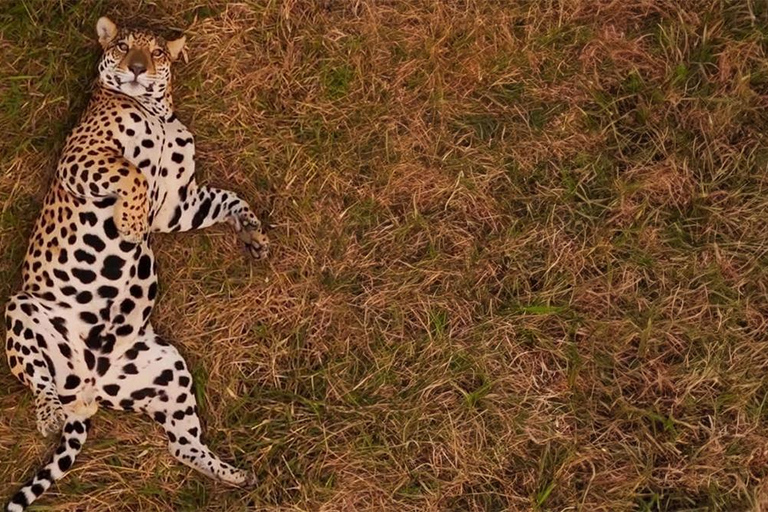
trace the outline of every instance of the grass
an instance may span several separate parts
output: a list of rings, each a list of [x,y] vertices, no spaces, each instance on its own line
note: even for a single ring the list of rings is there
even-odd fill
[[[34,510],[225,510],[560,511],[765,510],[768,503],[768,362],[765,297],[768,286],[766,113],[768,8],[755,0],[623,2],[606,1],[222,2],[137,2],[9,0],[0,5],[0,248],[0,301],[15,289],[28,235],[66,135],[84,106],[98,55],[93,26],[100,15],[186,32],[191,61],[177,68],[175,96],[180,115],[197,134],[199,171],[204,180],[239,191],[273,222],[274,253],[268,263],[251,265],[226,228],[155,239],[161,267],[161,297],[153,319],[158,330],[179,345],[193,369],[209,442],[222,457],[257,472],[260,484],[252,491],[227,490],[178,464],[167,454],[159,429],[142,417],[103,412],[74,470]],[[0,477],[8,497],[51,450],[35,431],[32,396],[4,370],[0,372]]]

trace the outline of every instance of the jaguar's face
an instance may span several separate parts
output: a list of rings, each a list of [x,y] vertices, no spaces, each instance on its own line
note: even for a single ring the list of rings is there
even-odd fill
[[[170,42],[149,32],[137,30],[120,29],[106,17],[101,17],[97,24],[97,32],[104,51],[99,64],[99,79],[103,85],[133,97],[146,97],[161,98],[169,91],[171,78],[171,63],[179,58],[184,49],[184,37]]]

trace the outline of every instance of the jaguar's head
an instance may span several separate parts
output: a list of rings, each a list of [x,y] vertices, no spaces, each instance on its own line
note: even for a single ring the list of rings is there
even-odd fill
[[[104,50],[99,66],[99,81],[105,87],[116,90],[133,97],[143,98],[161,98],[170,91],[171,73],[171,64],[184,54],[185,36],[170,42],[150,32],[134,29],[119,28],[108,17],[101,17],[97,23],[97,32],[100,44]]]

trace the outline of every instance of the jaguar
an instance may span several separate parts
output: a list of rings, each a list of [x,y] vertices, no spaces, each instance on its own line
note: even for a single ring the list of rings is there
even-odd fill
[[[193,135],[173,111],[171,65],[187,54],[185,36],[168,41],[153,31],[119,27],[106,16],[97,21],[96,32],[103,51],[90,102],[65,144],[23,260],[21,289],[8,300],[5,313],[7,363],[13,375],[34,392],[37,428],[43,436],[60,434],[59,444],[49,461],[11,499],[7,511],[22,511],[70,469],[87,438],[91,418],[100,407],[145,413],[164,428],[171,454],[183,463],[215,479],[236,486],[253,485],[254,475],[220,460],[201,439],[201,428],[190,369],[177,349],[155,333],[150,319],[158,292],[157,264],[151,246],[151,234],[196,230],[222,222],[231,224],[253,259],[262,259],[268,254],[269,242],[258,218],[247,202],[231,191],[199,185],[195,178],[195,147]]]

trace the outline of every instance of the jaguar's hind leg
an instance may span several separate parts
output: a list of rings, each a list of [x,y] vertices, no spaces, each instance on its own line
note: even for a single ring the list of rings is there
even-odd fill
[[[201,428],[190,374],[182,357],[175,348],[150,332],[117,357],[109,372],[99,382],[99,398],[104,406],[127,410],[139,410],[149,415],[163,427],[166,433],[171,454],[181,462],[213,478],[232,485],[251,485],[254,481],[251,474],[221,461],[201,440]]]
[[[50,308],[36,298],[24,293],[19,293],[11,298],[6,308],[6,352],[8,363],[12,373],[33,391],[35,398],[37,421],[37,427],[43,436],[59,432],[65,417],[54,380],[56,369],[47,352],[49,344],[63,337],[48,320],[46,313]]]
[[[201,440],[201,429],[194,398],[192,394],[183,392],[175,396],[170,395],[168,404],[157,401],[152,404],[156,410],[150,411],[155,419],[162,425],[166,432],[169,450],[174,457],[183,463],[205,474],[210,477],[231,485],[242,486],[250,486],[255,484],[255,477],[246,471],[239,470],[228,464],[221,461]],[[171,405],[170,410],[166,405]]]
[[[45,437],[59,432],[65,419],[65,415],[62,406],[58,397],[50,386],[42,392],[37,394],[35,402],[36,406],[36,425],[41,434]]]

